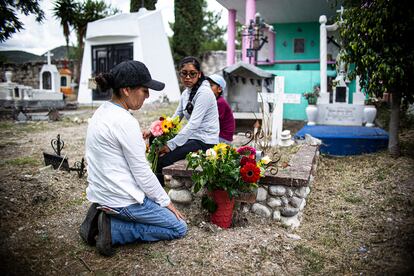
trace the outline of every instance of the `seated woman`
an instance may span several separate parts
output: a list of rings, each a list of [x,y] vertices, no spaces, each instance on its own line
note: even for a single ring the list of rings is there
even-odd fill
[[[219,115],[219,122],[220,126],[219,141],[222,143],[231,144],[233,140],[233,137],[235,129],[235,121],[232,110],[227,101],[222,96],[223,91],[226,87],[226,83],[223,77],[217,74],[213,74],[207,78],[210,83],[213,92],[217,100],[217,103]]]
[[[153,241],[174,239],[183,237],[187,231],[187,226],[183,219],[183,215],[177,210],[151,170],[145,154],[146,148],[138,121],[130,114],[129,110],[139,110],[149,95],[149,89],[160,91],[165,87],[164,83],[153,80],[146,66],[142,62],[129,60],[116,65],[110,72],[98,75],[95,79],[100,89],[104,91],[112,87],[113,95],[111,100],[102,104],[95,112],[89,123],[88,127],[85,147],[88,166],[88,186],[86,190],[88,200],[93,202],[83,223],[80,228],[80,235],[89,244],[93,245],[97,234],[96,246],[99,253],[108,256],[114,253],[111,245],[132,243],[138,241]],[[100,212],[97,208],[102,208],[107,211]]]
[[[181,81],[186,88],[182,93],[178,106],[173,116],[179,116],[181,120],[184,116],[188,121],[183,129],[161,149],[156,171],[159,180],[163,185],[164,179],[162,172],[162,168],[170,165],[179,160],[184,159],[189,152],[193,152],[199,150],[206,150],[212,147],[219,142],[218,136],[219,134],[219,121],[216,100],[209,83],[202,72],[200,62],[194,57],[189,56],[183,59],[179,64],[179,73]],[[146,138],[150,136],[150,132],[146,132],[144,136]]]

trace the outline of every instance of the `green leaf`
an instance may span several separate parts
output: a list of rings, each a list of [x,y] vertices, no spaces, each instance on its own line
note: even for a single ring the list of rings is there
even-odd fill
[[[214,201],[213,199],[206,195],[203,195],[201,203],[203,208],[207,209],[210,213],[214,213],[217,209],[217,205]]]

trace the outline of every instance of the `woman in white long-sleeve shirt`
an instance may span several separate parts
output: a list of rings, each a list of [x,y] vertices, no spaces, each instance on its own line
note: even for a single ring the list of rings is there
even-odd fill
[[[188,121],[184,128],[172,139],[168,141],[166,146],[164,146],[160,152],[161,157],[159,158],[158,165],[156,170],[159,181],[163,184],[164,179],[162,173],[162,168],[170,165],[179,160],[184,159],[189,152],[193,152],[199,150],[206,150],[212,147],[219,142],[219,118],[216,100],[209,83],[204,76],[201,70],[200,62],[193,56],[183,58],[179,65],[179,73],[181,81],[186,88],[183,92],[176,110],[174,116],[186,117]]]
[[[124,244],[139,241],[153,241],[180,238],[185,235],[187,228],[182,215],[175,207],[151,170],[145,154],[146,147],[138,121],[132,116],[128,110],[138,110],[149,95],[149,89],[162,90],[165,85],[152,79],[147,67],[141,62],[129,60],[121,63],[114,67],[110,72],[99,75],[95,79],[100,89],[105,90],[112,87],[113,95],[111,100],[102,104],[95,112],[89,123],[86,140],[86,157],[88,165],[88,186],[86,190],[88,200],[93,203],[88,212],[87,216],[80,229],[80,235],[89,244],[93,245],[97,234],[96,246],[99,252],[104,255],[113,255],[112,244]],[[109,216],[107,212],[99,212],[96,207],[103,207],[113,215]]]

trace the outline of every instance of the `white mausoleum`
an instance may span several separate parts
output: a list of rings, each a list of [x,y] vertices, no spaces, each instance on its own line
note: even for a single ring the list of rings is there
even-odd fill
[[[166,96],[171,101],[178,101],[180,96],[179,87],[172,56],[167,36],[164,27],[161,12],[157,10],[153,11],[149,11],[140,8],[139,12],[119,14],[89,23],[88,22],[81,72],[78,97],[78,102],[85,105],[94,103],[98,103],[110,99],[111,94],[107,92],[103,92],[96,89],[91,89],[88,84],[89,79],[102,72],[106,72],[122,61],[127,60],[137,60],[143,62],[149,68],[152,78],[164,82],[166,85],[163,91],[150,91],[150,96],[147,102],[151,102]]]

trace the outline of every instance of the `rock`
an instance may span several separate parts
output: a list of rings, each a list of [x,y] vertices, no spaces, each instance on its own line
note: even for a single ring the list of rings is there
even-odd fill
[[[258,215],[264,217],[269,218],[271,215],[271,211],[265,206],[261,204],[257,203],[254,203],[252,207],[252,212],[253,212]]]
[[[268,199],[267,204],[267,205],[271,207],[271,208],[280,207],[282,206],[282,200],[279,198],[274,198],[272,197]]]
[[[191,193],[187,190],[179,190],[171,189],[168,194],[172,201],[177,203],[184,204],[190,204],[192,201],[192,197]]]
[[[267,190],[262,187],[259,187],[257,191],[256,201],[265,201],[267,197],[267,193],[268,194]]]
[[[270,186],[269,189],[269,193],[272,195],[278,196],[282,196],[285,195],[286,191],[286,188],[284,186],[278,185],[274,185],[276,186]]]
[[[288,238],[296,241],[297,240],[301,240],[301,237],[298,235],[290,233],[287,233],[286,236]]]
[[[285,196],[282,196],[282,198],[281,196],[282,206],[287,206],[289,201],[288,200]]]
[[[309,134],[305,134],[305,143],[309,145],[315,146],[323,144],[321,143],[323,142],[319,139],[314,137]]]
[[[293,207],[298,208],[299,208],[299,206],[303,203],[301,202],[305,199],[298,197],[295,196],[290,199],[290,203]]]
[[[304,198],[303,200],[300,206],[299,205],[299,210],[302,211],[306,205],[306,201]]]
[[[298,216],[288,217],[283,217],[282,215],[281,220],[282,225],[288,228],[294,229],[300,226],[300,222],[298,218]]]
[[[300,188],[295,191],[295,195],[301,198],[306,198],[310,192],[310,188],[308,187],[302,187]]]
[[[273,212],[273,220],[280,221],[281,219],[281,215],[279,210],[277,210]]]
[[[165,183],[167,187],[172,188],[172,189],[179,188],[183,186],[183,183],[180,181],[174,178],[170,178],[172,179],[170,181]]]
[[[289,206],[285,206],[287,207],[284,207],[281,211],[282,216],[287,217],[292,217],[298,214],[299,210],[300,209]]]

